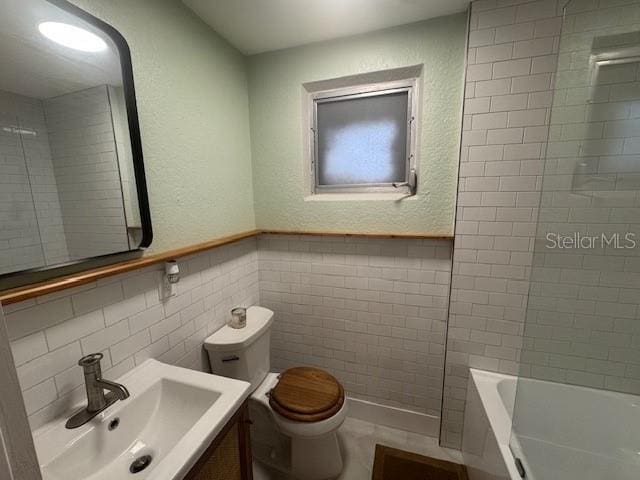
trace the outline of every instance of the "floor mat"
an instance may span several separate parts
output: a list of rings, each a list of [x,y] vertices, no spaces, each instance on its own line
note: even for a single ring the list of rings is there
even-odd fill
[[[466,469],[463,465],[420,455],[376,444],[376,448],[372,480],[468,480]]]

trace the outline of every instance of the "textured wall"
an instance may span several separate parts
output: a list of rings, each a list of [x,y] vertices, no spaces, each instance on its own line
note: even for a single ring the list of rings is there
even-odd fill
[[[191,244],[217,236],[254,228],[253,195],[251,187],[251,161],[246,70],[244,57],[221,38],[178,1],[166,0],[118,0],[106,2],[99,0],[74,0],[75,4],[113,25],[126,39],[131,50],[154,233],[153,251],[159,251]]]
[[[267,228],[326,230],[361,232],[430,232],[436,234],[452,234],[458,158],[466,14],[459,14],[365,35],[249,57],[252,150],[253,156],[255,206],[258,225]],[[316,81],[424,63],[423,106],[420,157],[419,196],[401,201],[386,200],[368,201],[305,201],[309,188],[304,176],[305,168],[302,124],[302,84]]]
[[[470,25],[466,96],[464,105],[463,144],[461,156],[451,299],[448,331],[442,430],[442,442],[449,446],[460,447],[469,366],[504,373],[517,373],[528,292],[543,168],[542,152],[547,139],[552,93],[552,76],[556,66],[561,20],[558,0],[514,0],[503,6],[492,0],[473,2]]]
[[[259,242],[260,293],[262,304],[276,311],[272,348],[273,365],[277,369],[285,369],[297,365],[312,365],[327,369],[339,378],[350,396],[440,417],[444,363],[444,345],[451,265],[451,241],[379,239],[333,237],[261,236]]]

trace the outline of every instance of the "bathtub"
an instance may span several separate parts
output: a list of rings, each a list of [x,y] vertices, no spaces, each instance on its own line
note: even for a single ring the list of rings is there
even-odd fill
[[[509,443],[511,432],[513,408],[517,383],[517,377],[470,369],[469,382],[467,392],[463,434],[462,451],[470,480],[521,480],[509,448]]]
[[[522,379],[518,382],[517,377],[471,369],[470,374],[463,434],[463,455],[469,471],[470,480],[521,480],[512,456],[520,459],[525,469],[527,480],[601,480],[607,478],[619,480],[637,480],[640,476],[640,397],[608,391],[538,380]],[[518,392],[518,399],[514,413],[516,384]],[[512,416],[514,420],[514,435],[511,439]]]

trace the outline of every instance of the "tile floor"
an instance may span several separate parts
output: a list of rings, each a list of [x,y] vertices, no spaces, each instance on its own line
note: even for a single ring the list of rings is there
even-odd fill
[[[375,446],[378,443],[412,452],[458,463],[462,463],[462,458],[459,451],[440,447],[437,439],[382,426],[351,418],[348,418],[338,432],[342,443],[344,458],[344,470],[338,480],[370,480],[373,466]],[[268,469],[260,465],[254,465],[254,480],[289,480],[286,476]]]

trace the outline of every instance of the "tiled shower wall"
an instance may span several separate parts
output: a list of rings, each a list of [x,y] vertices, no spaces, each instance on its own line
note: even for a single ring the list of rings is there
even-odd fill
[[[0,271],[7,272],[66,262],[75,259],[99,255],[109,252],[130,250],[123,206],[123,193],[128,207],[137,210],[137,201],[131,199],[132,175],[130,167],[123,174],[123,189],[120,184],[120,174],[114,134],[114,126],[121,126],[116,117],[118,109],[111,110],[106,85],[45,100],[0,91],[0,216],[4,228],[0,235]],[[121,152],[129,148],[125,141],[120,141]],[[134,225],[139,225],[139,219],[134,218]],[[20,127],[25,133],[16,133]]]
[[[633,248],[616,248],[614,244],[603,247],[602,234],[611,240],[616,233],[620,236],[620,246],[634,247],[623,238],[628,232],[636,243],[640,241],[640,63],[635,53],[640,45],[640,2],[633,0],[603,1],[573,0],[568,6],[562,33],[544,181],[530,297],[524,334],[525,340],[521,361],[521,375],[566,383],[640,394],[640,242]],[[547,234],[573,236],[576,232],[586,239],[581,248],[557,248],[546,239]],[[595,55],[607,56],[617,55],[615,63],[593,61]]]
[[[451,265],[451,242],[434,240],[366,239],[340,236],[330,237],[262,236],[259,241],[260,294],[262,303],[276,312],[272,345],[272,366],[279,370],[293,366],[310,365],[328,369],[339,378],[350,396],[380,404],[393,406],[440,417],[444,361],[444,347]]]
[[[177,295],[164,300],[161,283],[163,265],[105,279],[83,286],[4,307],[11,344],[28,415],[32,428],[36,428],[83,399],[84,391],[82,369],[76,364],[81,356],[93,352],[102,352],[105,378],[116,378],[148,358],[155,358],[168,363],[201,370],[208,370],[208,362],[202,347],[204,338],[224,324],[229,311],[233,306],[259,304],[256,240],[250,239],[239,243],[180,260],[181,279],[177,287]]]
[[[0,235],[0,273],[43,266],[47,262],[65,262],[68,258],[60,205],[49,144],[43,106],[40,100],[0,90],[0,221],[2,228]],[[19,128],[30,133],[18,134]]]
[[[552,93],[552,77],[556,67],[561,21],[561,4],[555,0],[480,0],[472,4],[466,86],[452,287],[447,347],[441,442],[447,446],[460,447],[469,366],[505,373],[517,373],[527,299],[543,168],[542,154],[547,139]]]
[[[44,107],[49,134],[49,140],[64,223],[64,227],[70,260],[101,255],[106,253],[128,251],[129,245],[114,130],[114,122],[107,87],[103,85],[44,100]]]

